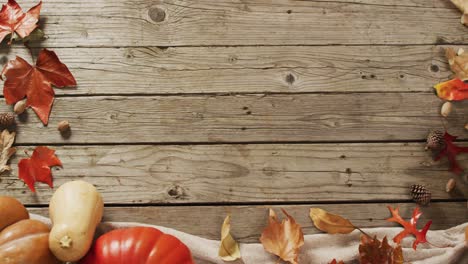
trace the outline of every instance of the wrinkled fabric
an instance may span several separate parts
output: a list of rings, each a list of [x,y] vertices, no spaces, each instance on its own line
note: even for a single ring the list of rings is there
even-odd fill
[[[402,241],[402,245],[405,263],[420,264],[460,264],[468,262],[462,262],[460,258],[468,249],[465,239],[465,235],[464,231],[468,224],[467,223],[445,230],[428,231],[427,238],[431,244],[420,244],[415,252],[412,248],[413,238],[406,238]],[[334,258],[342,260],[346,263],[357,263],[360,232],[357,230],[349,234],[344,235],[338,234],[333,235],[323,234],[305,235],[305,243],[300,252],[299,263],[304,264],[327,264]],[[164,232],[172,235],[178,238],[189,247],[195,259],[197,264],[226,264],[218,256],[218,250],[220,245],[220,241],[207,239],[182,232],[169,228],[153,225],[135,223],[115,222],[105,222],[100,224],[97,231],[97,235],[107,232],[113,229],[137,226],[145,226],[154,227]],[[242,256],[242,260],[231,262],[233,264],[264,264],[273,264],[277,263],[278,258],[264,251],[263,246],[258,243],[251,243],[247,244],[240,244],[240,248]],[[370,235],[381,239],[385,236],[392,238],[402,230],[401,228],[369,228],[363,230]],[[31,214],[31,218],[39,220],[50,225],[50,220],[42,216]]]

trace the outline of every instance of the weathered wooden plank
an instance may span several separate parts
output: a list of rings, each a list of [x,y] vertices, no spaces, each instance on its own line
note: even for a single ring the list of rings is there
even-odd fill
[[[71,143],[123,143],[230,142],[353,141],[386,140],[424,140],[430,129],[443,127],[440,112],[441,101],[434,94],[364,93],[351,94],[307,94],[277,95],[176,96],[164,97],[155,96],[127,97],[69,97],[56,99],[51,115],[49,127],[43,127],[30,109],[26,121],[19,124],[17,142],[24,144]],[[457,104],[457,110],[451,117],[448,123],[450,131],[464,138],[468,135],[462,130],[466,120],[463,114],[467,110],[468,102]],[[56,124],[62,120],[69,120],[72,126],[72,136],[64,140],[56,130]],[[10,108],[0,101],[0,111]]]
[[[248,0],[222,0],[218,1],[202,0],[161,0],[157,1],[143,0],[131,1],[117,0],[76,0],[72,1],[52,0],[44,3],[42,15],[44,27],[49,39],[40,45],[60,47],[91,46],[148,46],[213,45],[315,45],[342,44],[431,44],[443,42],[458,43],[467,42],[466,29],[460,22],[460,12],[448,1],[443,0],[425,1],[379,1],[374,0],[362,1],[350,0],[338,1]],[[32,6],[37,0],[20,1],[26,7]]]
[[[65,168],[54,170],[54,180],[56,187],[70,180],[84,179],[96,185],[104,197],[105,203],[215,203],[276,202],[382,200],[410,200],[409,186],[416,183],[425,185],[431,190],[434,199],[459,199],[468,196],[468,188],[459,181],[456,191],[449,194],[445,192],[445,184],[453,175],[447,171],[447,161],[440,164],[431,164],[430,154],[424,151],[424,144],[380,143],[370,144],[297,144],[201,145],[173,146],[74,146],[54,147]],[[47,204],[53,191],[43,184],[39,184],[37,194],[32,195],[17,176],[16,164],[19,158],[26,157],[22,150],[32,148],[21,147],[16,158],[12,161],[14,170],[10,175],[2,175],[0,185],[0,194],[14,196],[29,204]],[[461,166],[467,167],[468,155],[459,157]]]
[[[257,242],[263,229],[266,225],[268,213],[267,206],[201,206],[192,207],[180,206],[176,207],[119,207],[105,208],[104,221],[138,222],[169,227],[185,232],[211,239],[219,239],[220,233],[220,228],[226,214],[230,213],[232,218],[232,234],[241,242]],[[341,215],[349,219],[356,225],[360,227],[386,227],[395,225],[384,220],[390,217],[386,204],[343,204],[333,205],[329,204],[312,205],[295,205],[269,206],[278,212],[279,208],[285,208],[303,228],[305,234],[321,233],[313,225],[308,215],[310,207],[319,207]],[[465,223],[468,218],[468,212],[466,208],[466,203],[456,202],[446,202],[442,203],[435,203],[428,207],[420,208],[424,211],[417,227],[421,227],[428,220],[433,219],[431,230],[450,228],[459,224]],[[406,218],[410,218],[415,204],[399,204],[401,215]],[[47,216],[47,208],[30,208],[31,212]],[[390,204],[396,207],[397,204]]]
[[[250,93],[273,92],[291,93],[302,92],[432,92],[432,86],[442,80],[448,79],[451,74],[444,56],[443,47],[435,46],[330,46],[326,47],[316,46],[288,46],[262,47],[181,47],[162,49],[154,47],[108,48],[59,48],[55,50],[63,62],[67,64],[75,76],[79,85],[77,89],[56,89],[57,94],[163,94],[186,93]],[[23,48],[15,48],[11,50],[3,48],[0,52],[12,60],[17,55],[30,59],[29,51]]]

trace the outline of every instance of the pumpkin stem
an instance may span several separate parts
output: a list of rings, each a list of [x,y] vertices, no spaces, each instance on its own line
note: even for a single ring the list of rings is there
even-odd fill
[[[72,238],[67,235],[63,236],[59,241],[61,249],[62,248],[70,248],[72,243]]]

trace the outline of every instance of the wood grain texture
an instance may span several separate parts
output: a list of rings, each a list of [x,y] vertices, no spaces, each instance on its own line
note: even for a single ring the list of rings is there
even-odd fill
[[[258,242],[261,233],[267,222],[268,213],[267,206],[193,206],[187,207],[182,206],[178,207],[121,207],[105,208],[104,221],[138,222],[174,228],[181,231],[211,239],[219,240],[221,226],[226,214],[231,213],[231,219],[232,234],[241,242]],[[284,208],[303,228],[304,234],[311,234],[320,233],[313,225],[308,215],[310,207],[318,207],[343,216],[351,220],[353,224],[362,227],[389,227],[397,225],[384,220],[391,216],[385,204],[367,204],[319,205],[309,204],[307,205],[296,205],[270,206],[280,214],[279,209]],[[466,203],[458,202],[445,202],[443,203],[434,203],[429,207],[422,207],[423,214],[419,221],[419,229],[429,220],[434,220],[430,230],[445,229],[464,223],[468,217],[468,212],[466,208]],[[415,204],[389,204],[394,206],[400,206],[401,215],[406,218],[410,218]],[[47,216],[47,208],[31,208],[31,212]]]
[[[103,196],[106,203],[129,204],[152,203],[236,203],[340,201],[410,200],[409,186],[413,184],[424,184],[431,190],[433,199],[442,199],[447,200],[468,198],[468,190],[459,177],[454,177],[459,181],[456,189],[449,194],[444,191],[446,183],[453,175],[447,171],[447,161],[432,164],[430,154],[424,151],[423,144],[391,144],[262,144],[236,145],[140,146],[73,146],[55,147],[58,156],[64,165],[63,169],[55,168],[53,172],[55,185],[59,186],[67,181],[81,179],[96,185]],[[17,161],[26,156],[22,150],[33,151],[30,147],[20,147],[18,155],[13,161],[13,172],[8,175],[2,175],[0,185],[0,194],[13,196],[28,204],[47,204],[53,192],[46,184],[38,184],[38,193],[33,195],[17,177]],[[468,160],[468,155],[458,157],[461,165],[465,168]]]
[[[460,12],[449,1],[441,0],[428,1],[420,0],[408,2],[399,0],[382,2],[374,0],[359,1],[353,0],[331,1],[259,0],[221,0],[217,1],[205,0],[137,0],[133,1],[117,0],[75,0],[71,1],[51,0],[43,4],[42,21],[44,30],[49,38],[40,45],[52,47],[101,46],[179,46],[194,45],[198,46],[223,45],[318,45],[341,44],[409,44],[467,43],[466,28],[460,24]],[[37,0],[20,1],[26,9],[32,6]]]
[[[251,93],[342,92],[425,92],[432,93],[433,85],[450,77],[451,73],[444,55],[443,46],[313,46],[282,46],[276,47],[261,46],[257,47],[179,47],[163,49],[154,47],[104,48],[58,48],[54,50],[60,58],[71,69],[77,80],[79,86],[75,89],[55,89],[57,94],[73,95],[118,94],[166,94],[189,93]],[[16,46],[12,49],[2,48],[0,53],[5,56],[2,60],[12,59],[17,55],[29,60],[31,54],[25,49]]]
[[[441,101],[433,94],[367,93],[354,93],[350,94],[323,94],[204,96],[178,96],[162,97],[156,96],[134,97],[85,97],[59,98],[55,101],[48,127],[43,127],[31,109],[28,114],[19,121],[17,143],[25,144],[72,143],[162,143],[191,142],[297,142],[364,141],[424,140],[430,129],[443,128],[440,113]],[[464,114],[468,106],[467,102],[456,104],[456,110],[450,117],[448,124],[449,130],[462,138],[467,138],[467,133],[462,129],[466,121]],[[68,120],[72,128],[72,136],[64,140],[57,131],[56,124],[63,120]],[[10,109],[0,100],[0,111]]]

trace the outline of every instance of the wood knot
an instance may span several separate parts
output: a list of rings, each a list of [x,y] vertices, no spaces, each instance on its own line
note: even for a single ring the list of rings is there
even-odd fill
[[[430,66],[430,68],[431,72],[438,72],[439,70],[439,69],[438,65],[433,64],[433,65]]]
[[[185,193],[183,188],[177,185],[173,185],[168,191],[169,196],[170,196],[177,199],[177,198],[181,198],[185,196]]]
[[[150,7],[149,12],[148,10],[148,15],[151,20],[155,22],[161,22],[165,20],[166,16],[166,11],[161,8],[157,6],[153,6],[155,7]]]
[[[288,84],[292,85],[295,81],[295,79],[294,75],[293,75],[290,73],[286,75],[285,80]]]

